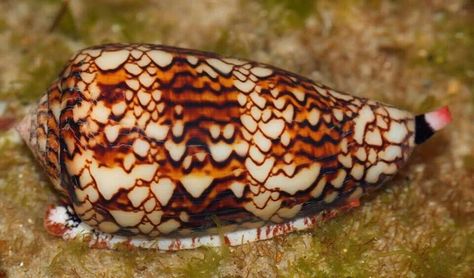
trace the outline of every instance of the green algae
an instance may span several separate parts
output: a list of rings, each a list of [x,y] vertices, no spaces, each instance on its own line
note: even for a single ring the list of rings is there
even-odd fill
[[[244,43],[238,40],[229,30],[224,29],[222,30],[218,30],[219,35],[216,40],[206,44],[202,46],[204,50],[217,53],[221,55],[232,57],[247,57],[250,53],[250,49],[244,45]]]
[[[38,206],[38,204],[45,203],[49,196],[54,196],[52,189],[47,183],[46,177],[42,174],[40,170],[33,160],[30,151],[24,146],[20,147],[10,142],[5,142],[0,148],[0,153],[9,159],[0,160],[0,178],[3,182],[0,185],[0,190],[1,198],[8,202],[17,206],[23,211],[27,212]],[[30,173],[40,173],[33,175]],[[15,171],[10,170],[14,167]]]
[[[369,223],[361,230],[348,230],[347,227],[355,227],[352,213],[345,216],[337,218],[326,223],[319,227],[313,232],[312,239],[312,249],[297,260],[291,265],[290,272],[292,277],[296,274],[306,277],[367,277],[371,274],[367,259],[366,253],[371,247],[376,234],[373,226]]]
[[[470,89],[474,100],[474,19],[471,14],[474,10],[474,6],[470,1],[465,1],[460,12],[454,13],[447,10],[440,10],[435,15],[435,28],[437,32],[434,35],[434,41],[429,45],[425,47],[423,42],[420,42],[420,47],[417,53],[412,55],[415,63],[432,69],[436,72],[446,76],[458,78],[464,81]]]
[[[279,11],[279,17],[282,23],[291,27],[299,27],[304,25],[306,19],[312,14],[315,2],[311,0],[282,0],[284,1],[276,0],[261,0],[260,2],[264,8],[270,11],[275,10]]]
[[[106,274],[110,277],[133,277],[136,269],[139,269],[142,264],[140,264],[140,260],[144,254],[138,250],[121,250],[114,253],[109,252],[108,254],[111,260],[119,262],[122,267],[119,269],[112,269]]]
[[[431,111],[439,107],[440,107],[442,102],[435,97],[431,95],[427,95],[423,100],[418,106],[416,109],[416,111]]]
[[[33,256],[38,256],[42,252],[44,242],[40,240],[31,240],[25,241],[25,238],[21,234],[17,235],[14,235],[10,238],[6,240],[0,240],[0,271],[2,268],[2,264],[10,266],[16,264],[20,265],[26,268],[30,267],[35,257]],[[13,259],[7,255],[10,252],[15,252],[18,258]],[[6,271],[10,268],[5,268]]]
[[[429,239],[425,243],[402,247],[400,249],[380,254],[380,256],[395,256],[402,260],[403,265],[410,268],[409,274],[422,277],[468,277],[472,269],[468,266],[472,264],[474,257],[471,253],[469,248],[472,248],[473,240],[473,233],[461,233],[453,227],[436,227],[440,230],[434,230],[425,236]]]
[[[177,270],[180,277],[200,278],[201,277],[210,277],[216,273],[221,263],[229,256],[225,253],[221,252],[217,249],[213,248],[204,248],[199,249],[200,257],[193,257],[189,259],[189,260],[183,268]]]
[[[62,246],[59,252],[57,252],[52,259],[48,266],[48,273],[53,276],[75,275],[79,275],[77,268],[90,274],[93,274],[90,269],[87,268],[85,262],[87,258],[87,254],[90,252],[90,248],[84,242],[76,241],[71,241]]]
[[[463,163],[466,170],[467,171],[469,171],[473,172],[474,170],[474,155],[467,155],[463,157]]]
[[[141,41],[139,40],[144,34],[138,30],[146,31],[143,29],[143,25],[135,16],[142,6],[138,1],[121,0],[119,1],[110,1],[98,2],[94,5],[87,5],[83,16],[80,20],[79,28],[80,28],[81,39],[89,43],[100,43],[122,41]],[[96,34],[102,32],[99,42],[92,34]],[[116,12],[119,10],[126,10],[130,12],[124,13]],[[111,32],[110,26],[115,26],[115,32]],[[96,29],[94,33],[89,32],[92,29]]]
[[[93,44],[123,42],[148,42],[161,41],[167,34],[169,29],[169,25],[160,23],[160,18],[152,16],[139,16],[143,11],[144,4],[138,1],[128,0],[120,0],[118,1],[98,1],[91,5],[84,5],[84,10],[80,15],[74,18],[74,29],[71,31],[77,31],[79,40],[87,44]],[[71,36],[75,32],[69,32]]]
[[[71,10],[70,1],[64,1],[61,6],[57,13],[55,18],[49,30],[51,32],[57,32],[63,34],[68,37],[74,40],[78,40],[80,37],[80,35],[76,20],[73,15]]]
[[[210,277],[214,274],[218,272],[219,266],[226,262],[226,261],[230,259],[231,250],[225,243],[219,248],[212,248],[204,247],[197,249],[201,252],[198,257],[193,257],[181,268],[177,270],[178,275],[182,277],[198,278],[201,277]],[[225,242],[223,230],[223,225],[219,218],[213,215],[212,220],[216,225],[217,231],[220,238],[221,242]]]
[[[72,54],[71,49],[60,39],[51,37],[40,41],[36,43],[34,48],[25,48],[20,64],[24,70],[21,75],[16,84],[12,84],[0,94],[1,99],[10,101],[15,100],[23,105],[35,102],[46,90],[59,73]],[[22,40],[21,36],[15,39]]]
[[[474,233],[460,230],[454,226],[435,226],[424,233],[418,242],[397,244],[385,251],[377,250],[375,242],[380,239],[380,235],[388,232],[383,229],[389,228],[382,225],[384,212],[379,215],[375,214],[371,215],[356,211],[322,224],[312,232],[312,245],[310,250],[296,260],[288,269],[289,277],[374,277],[379,276],[373,267],[373,262],[379,259],[387,257],[395,258],[402,266],[411,270],[405,275],[415,275],[421,277],[467,277],[472,269],[468,266],[472,263],[474,256],[470,252],[473,243]],[[418,203],[418,208],[408,205],[403,214],[394,214],[403,229],[407,231],[412,227],[420,225],[419,221],[425,221],[424,215],[414,212],[420,208]],[[406,205],[407,197],[399,199],[396,195],[412,196],[412,192],[402,189],[395,194],[388,191],[375,198],[385,203],[387,198],[391,204]],[[398,213],[399,207],[393,210]]]
[[[455,238],[454,235],[458,235],[454,229],[447,229],[440,227],[441,229],[429,235],[431,239],[430,245],[418,249],[410,250],[409,254],[408,254],[411,266],[412,272],[423,277],[465,277],[470,274],[464,270],[462,265],[469,256],[471,257],[469,260],[472,264],[472,255],[469,255],[469,245],[472,247],[472,238],[473,234],[470,235],[471,239],[468,237],[461,237],[459,242],[455,242]],[[468,243],[467,246],[463,244]]]

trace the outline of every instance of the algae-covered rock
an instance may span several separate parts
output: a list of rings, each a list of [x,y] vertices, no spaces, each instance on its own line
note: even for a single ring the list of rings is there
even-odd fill
[[[394,104],[421,113],[439,105],[450,105],[454,120],[453,124],[415,152],[409,165],[381,190],[365,200],[364,206],[321,225],[314,230],[232,248],[214,249],[205,248],[189,251],[162,253],[146,250],[122,250],[114,251],[90,249],[78,242],[66,242],[48,235],[43,228],[43,213],[47,206],[58,201],[49,182],[10,125],[0,125],[0,276],[15,277],[258,277],[468,277],[474,273],[474,124],[473,3],[467,0],[415,2],[382,0],[374,1],[242,1],[134,1],[130,0],[66,1],[7,0],[0,3],[0,102],[6,104],[0,111],[0,119],[18,120],[54,79],[72,53],[86,46],[109,42],[139,42],[158,43],[213,51],[272,64],[320,81],[341,90]]]

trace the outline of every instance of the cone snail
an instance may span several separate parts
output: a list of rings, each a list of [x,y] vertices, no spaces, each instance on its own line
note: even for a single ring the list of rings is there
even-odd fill
[[[84,49],[74,56],[37,104],[17,127],[59,194],[63,204],[49,207],[45,220],[47,230],[66,239],[73,239],[85,234],[91,246],[113,248],[116,243],[166,250],[192,248],[202,245],[241,244],[311,227],[318,221],[355,206],[362,195],[379,187],[402,167],[413,149],[452,120],[446,107],[418,116],[378,102],[345,94],[295,74],[267,65],[239,59],[221,57],[216,54],[159,45],[139,44],[111,44]]]

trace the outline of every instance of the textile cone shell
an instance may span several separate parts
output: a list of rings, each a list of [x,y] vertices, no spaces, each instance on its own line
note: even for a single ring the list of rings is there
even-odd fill
[[[75,215],[92,228],[111,234],[138,235],[153,238],[165,236],[181,237],[217,234],[215,216],[228,232],[248,229],[257,238],[257,227],[271,223],[287,223],[353,204],[362,194],[378,187],[395,174],[405,162],[415,145],[415,138],[432,136],[415,134],[415,130],[424,133],[437,130],[442,125],[430,126],[439,115],[426,120],[423,115],[417,121],[411,113],[373,101],[344,94],[300,76],[271,66],[238,59],[220,57],[215,54],[158,45],[116,44],[88,48],[75,55],[19,129],[57,188],[73,209],[68,215]]]

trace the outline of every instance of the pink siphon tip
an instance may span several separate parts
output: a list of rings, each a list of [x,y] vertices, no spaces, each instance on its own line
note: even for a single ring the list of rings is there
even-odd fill
[[[452,120],[451,114],[447,106],[446,106],[425,114],[417,115],[415,118],[415,143],[420,144],[428,139],[437,131],[449,124]]]
[[[425,119],[426,121],[434,131],[437,131],[443,128],[451,122],[452,120],[451,114],[447,106],[442,107],[436,110],[425,114]]]

